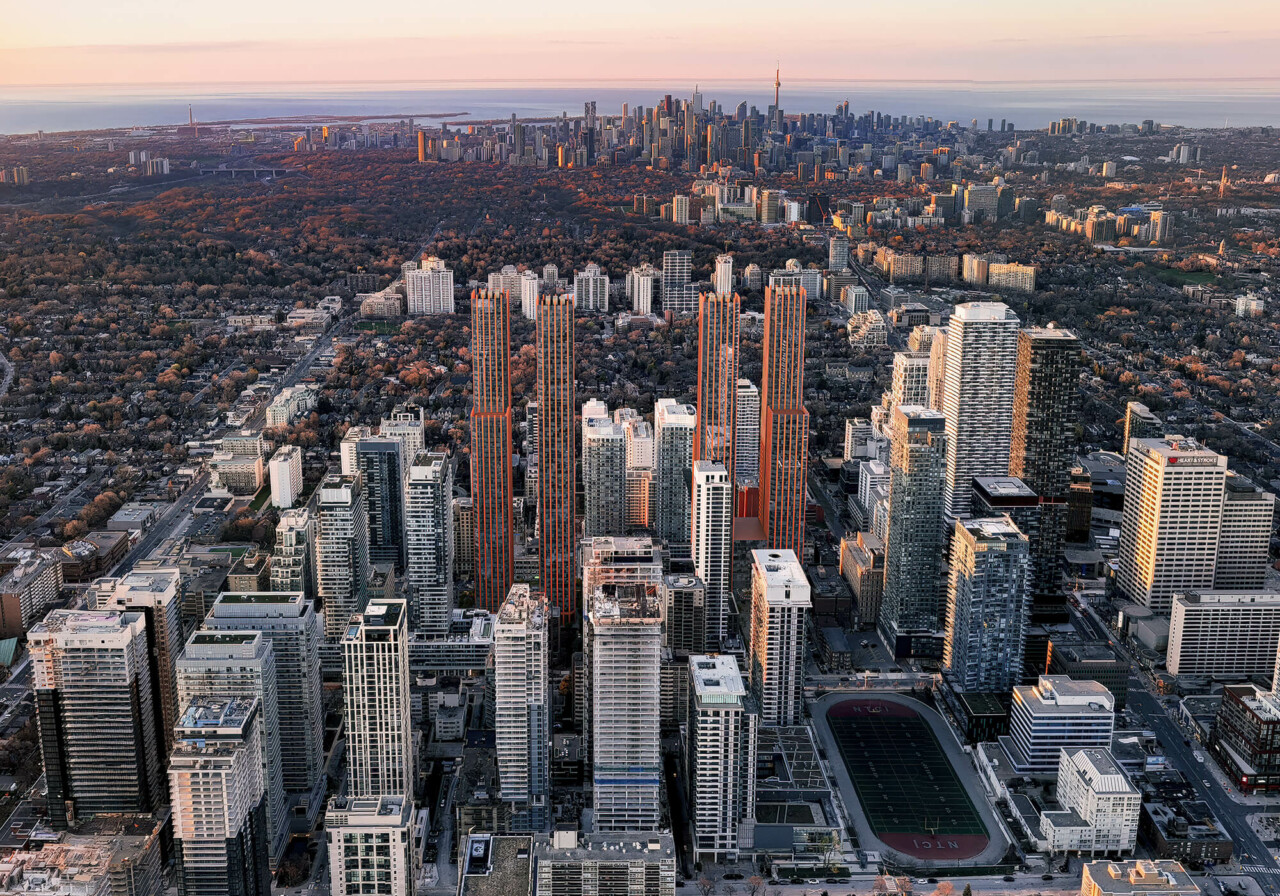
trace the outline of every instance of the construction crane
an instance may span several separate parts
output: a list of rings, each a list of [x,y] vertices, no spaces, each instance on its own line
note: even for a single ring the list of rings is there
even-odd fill
[[[1220,199],[1225,197],[1225,192],[1228,185],[1228,181],[1226,172],[1226,168],[1225,164],[1222,168],[1222,172],[1219,187],[1219,197]]]

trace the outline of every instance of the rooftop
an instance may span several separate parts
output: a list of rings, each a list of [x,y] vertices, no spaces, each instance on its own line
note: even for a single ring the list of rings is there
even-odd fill
[[[474,834],[468,837],[464,859],[459,869],[461,876],[459,896],[515,896],[529,892],[531,888],[533,838],[529,836]]]
[[[689,657],[690,671],[690,687],[700,700],[729,703],[742,701],[746,694],[738,664],[734,657],[726,655],[704,656],[700,654]]]

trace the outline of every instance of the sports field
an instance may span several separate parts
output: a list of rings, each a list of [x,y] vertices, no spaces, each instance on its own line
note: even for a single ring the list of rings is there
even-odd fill
[[[887,845],[917,857],[940,860],[969,858],[980,854],[991,841],[972,800],[951,765],[928,721],[908,706],[873,698],[852,698],[829,707],[826,719],[862,808],[876,836]]]

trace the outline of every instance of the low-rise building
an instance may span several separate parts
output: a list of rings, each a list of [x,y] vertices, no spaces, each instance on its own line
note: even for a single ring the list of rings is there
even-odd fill
[[[1159,859],[1173,859],[1198,865],[1209,863],[1220,864],[1230,861],[1233,850],[1233,841],[1206,802],[1196,800],[1143,802],[1139,831],[1143,840]]]
[[[1126,862],[1094,862],[1084,864],[1080,896],[1199,896],[1201,891],[1181,863],[1174,861],[1133,860]]]

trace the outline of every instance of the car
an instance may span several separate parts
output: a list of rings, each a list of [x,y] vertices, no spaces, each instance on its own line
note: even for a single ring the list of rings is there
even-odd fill
[[[1015,881],[1015,878],[1011,875],[1005,875],[1002,880],[1005,882],[1011,883]]]
[[[723,880],[743,880],[744,875],[734,872],[733,872],[723,874]]]
[[[1043,874],[1041,879],[1044,881],[1052,881],[1055,877],[1051,874],[1045,873],[1047,874]]]
[[[1212,782],[1207,779],[1203,779],[1201,784],[1207,788],[1212,788]]]
[[[823,882],[830,884],[834,884],[840,882],[835,878],[828,878]]]
[[[934,884],[938,883],[938,879],[936,878],[931,877],[927,879],[927,883]]]

